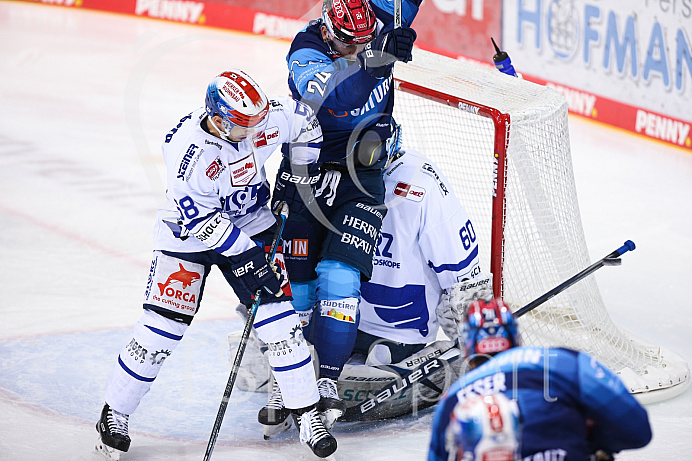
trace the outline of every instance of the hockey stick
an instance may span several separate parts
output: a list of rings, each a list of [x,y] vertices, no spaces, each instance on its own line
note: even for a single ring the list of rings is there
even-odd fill
[[[575,275],[522,308],[514,312],[514,316],[518,318],[537,307],[582,279],[604,266],[613,266],[621,264],[620,256],[629,251],[633,251],[636,247],[632,240],[627,240],[624,245],[598,261]]]
[[[354,412],[359,412],[361,416],[380,406],[385,401],[396,395],[401,391],[415,382],[419,381],[436,372],[443,369],[450,363],[460,358],[462,352],[458,349],[459,343],[458,337],[452,347],[437,357],[425,362],[401,378],[401,382],[396,381],[384,387],[374,396],[356,407],[347,408],[351,418],[355,418]],[[631,240],[627,240],[624,245],[541,296],[515,312],[514,316],[518,318],[542,304],[603,266],[620,265],[621,261],[618,256],[635,249],[635,245]]]
[[[402,1],[400,0],[394,0],[394,27],[395,29],[403,27],[402,26]]]
[[[255,294],[254,301],[251,307],[238,347],[228,380],[210,437],[204,457],[204,461],[208,461],[211,457],[221,426],[240,367],[241,363],[260,301],[262,289],[258,289]],[[281,221],[277,229],[272,242],[268,256],[268,261],[273,261],[288,215],[288,205],[284,202],[280,202],[275,209],[275,213]]]

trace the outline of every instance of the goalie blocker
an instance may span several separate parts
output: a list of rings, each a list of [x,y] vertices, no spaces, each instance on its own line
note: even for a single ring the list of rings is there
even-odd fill
[[[435,404],[449,387],[462,373],[465,364],[459,360],[460,352],[452,341],[440,340],[432,343],[417,353],[396,364],[373,366],[367,365],[353,358],[346,364],[338,380],[338,391],[341,398],[347,405],[345,414],[338,421],[366,421],[393,418],[417,412]],[[239,373],[236,383],[237,388],[244,391],[259,392],[271,392],[270,370],[255,336],[251,335],[244,359],[244,364]],[[228,334],[229,350],[232,357],[240,342],[241,331]],[[318,366],[316,355],[310,346],[315,366]],[[420,367],[418,371],[410,372]]]

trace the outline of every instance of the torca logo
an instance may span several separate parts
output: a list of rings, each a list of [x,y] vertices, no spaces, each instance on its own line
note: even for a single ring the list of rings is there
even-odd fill
[[[169,275],[165,283],[158,283],[161,297],[165,293],[170,296],[175,297],[175,291],[170,285],[174,282],[182,283],[182,288],[185,289],[201,278],[200,274],[196,272],[188,271],[179,263],[180,270]],[[171,290],[171,294],[167,292]]]

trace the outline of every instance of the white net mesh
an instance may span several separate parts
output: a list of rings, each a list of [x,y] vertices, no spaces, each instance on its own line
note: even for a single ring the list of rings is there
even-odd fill
[[[492,242],[499,243],[502,253],[502,295],[513,310],[517,310],[590,265],[577,199],[571,159],[566,102],[560,93],[547,87],[504,75],[492,68],[484,68],[418,50],[409,64],[398,63],[395,69],[396,87],[394,118],[403,126],[403,146],[415,148],[426,154],[442,169],[473,220],[479,240],[481,263],[485,271],[490,268]],[[634,393],[668,389],[644,400],[662,400],[683,391],[689,383],[689,368],[679,357],[623,332],[613,324],[604,305],[594,278],[589,276],[519,319],[525,344],[572,348],[586,351],[620,374]],[[501,226],[493,226],[494,160],[496,141],[506,155],[504,219]],[[479,114],[491,112],[496,120],[509,120],[508,124],[495,124],[491,118]]]

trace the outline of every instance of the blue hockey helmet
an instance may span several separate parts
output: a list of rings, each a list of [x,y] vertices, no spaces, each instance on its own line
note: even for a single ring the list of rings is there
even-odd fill
[[[257,131],[261,131],[266,123],[268,111],[268,98],[256,82],[248,75],[241,70],[233,69],[217,75],[208,85],[205,100],[206,111],[210,118],[217,115],[223,119],[222,127],[216,127],[227,138],[234,125],[245,128],[253,128]]]
[[[489,355],[491,356],[520,345],[521,343],[516,320],[511,311],[504,303],[501,298],[495,298],[490,301],[480,300],[474,301],[470,306],[462,324],[462,331],[461,338],[463,342],[465,357]]]
[[[446,445],[450,453],[456,451],[456,459],[466,461],[513,461],[520,445],[520,418],[517,404],[502,393],[483,396],[471,394],[464,400],[459,402],[453,409],[446,435]]]

